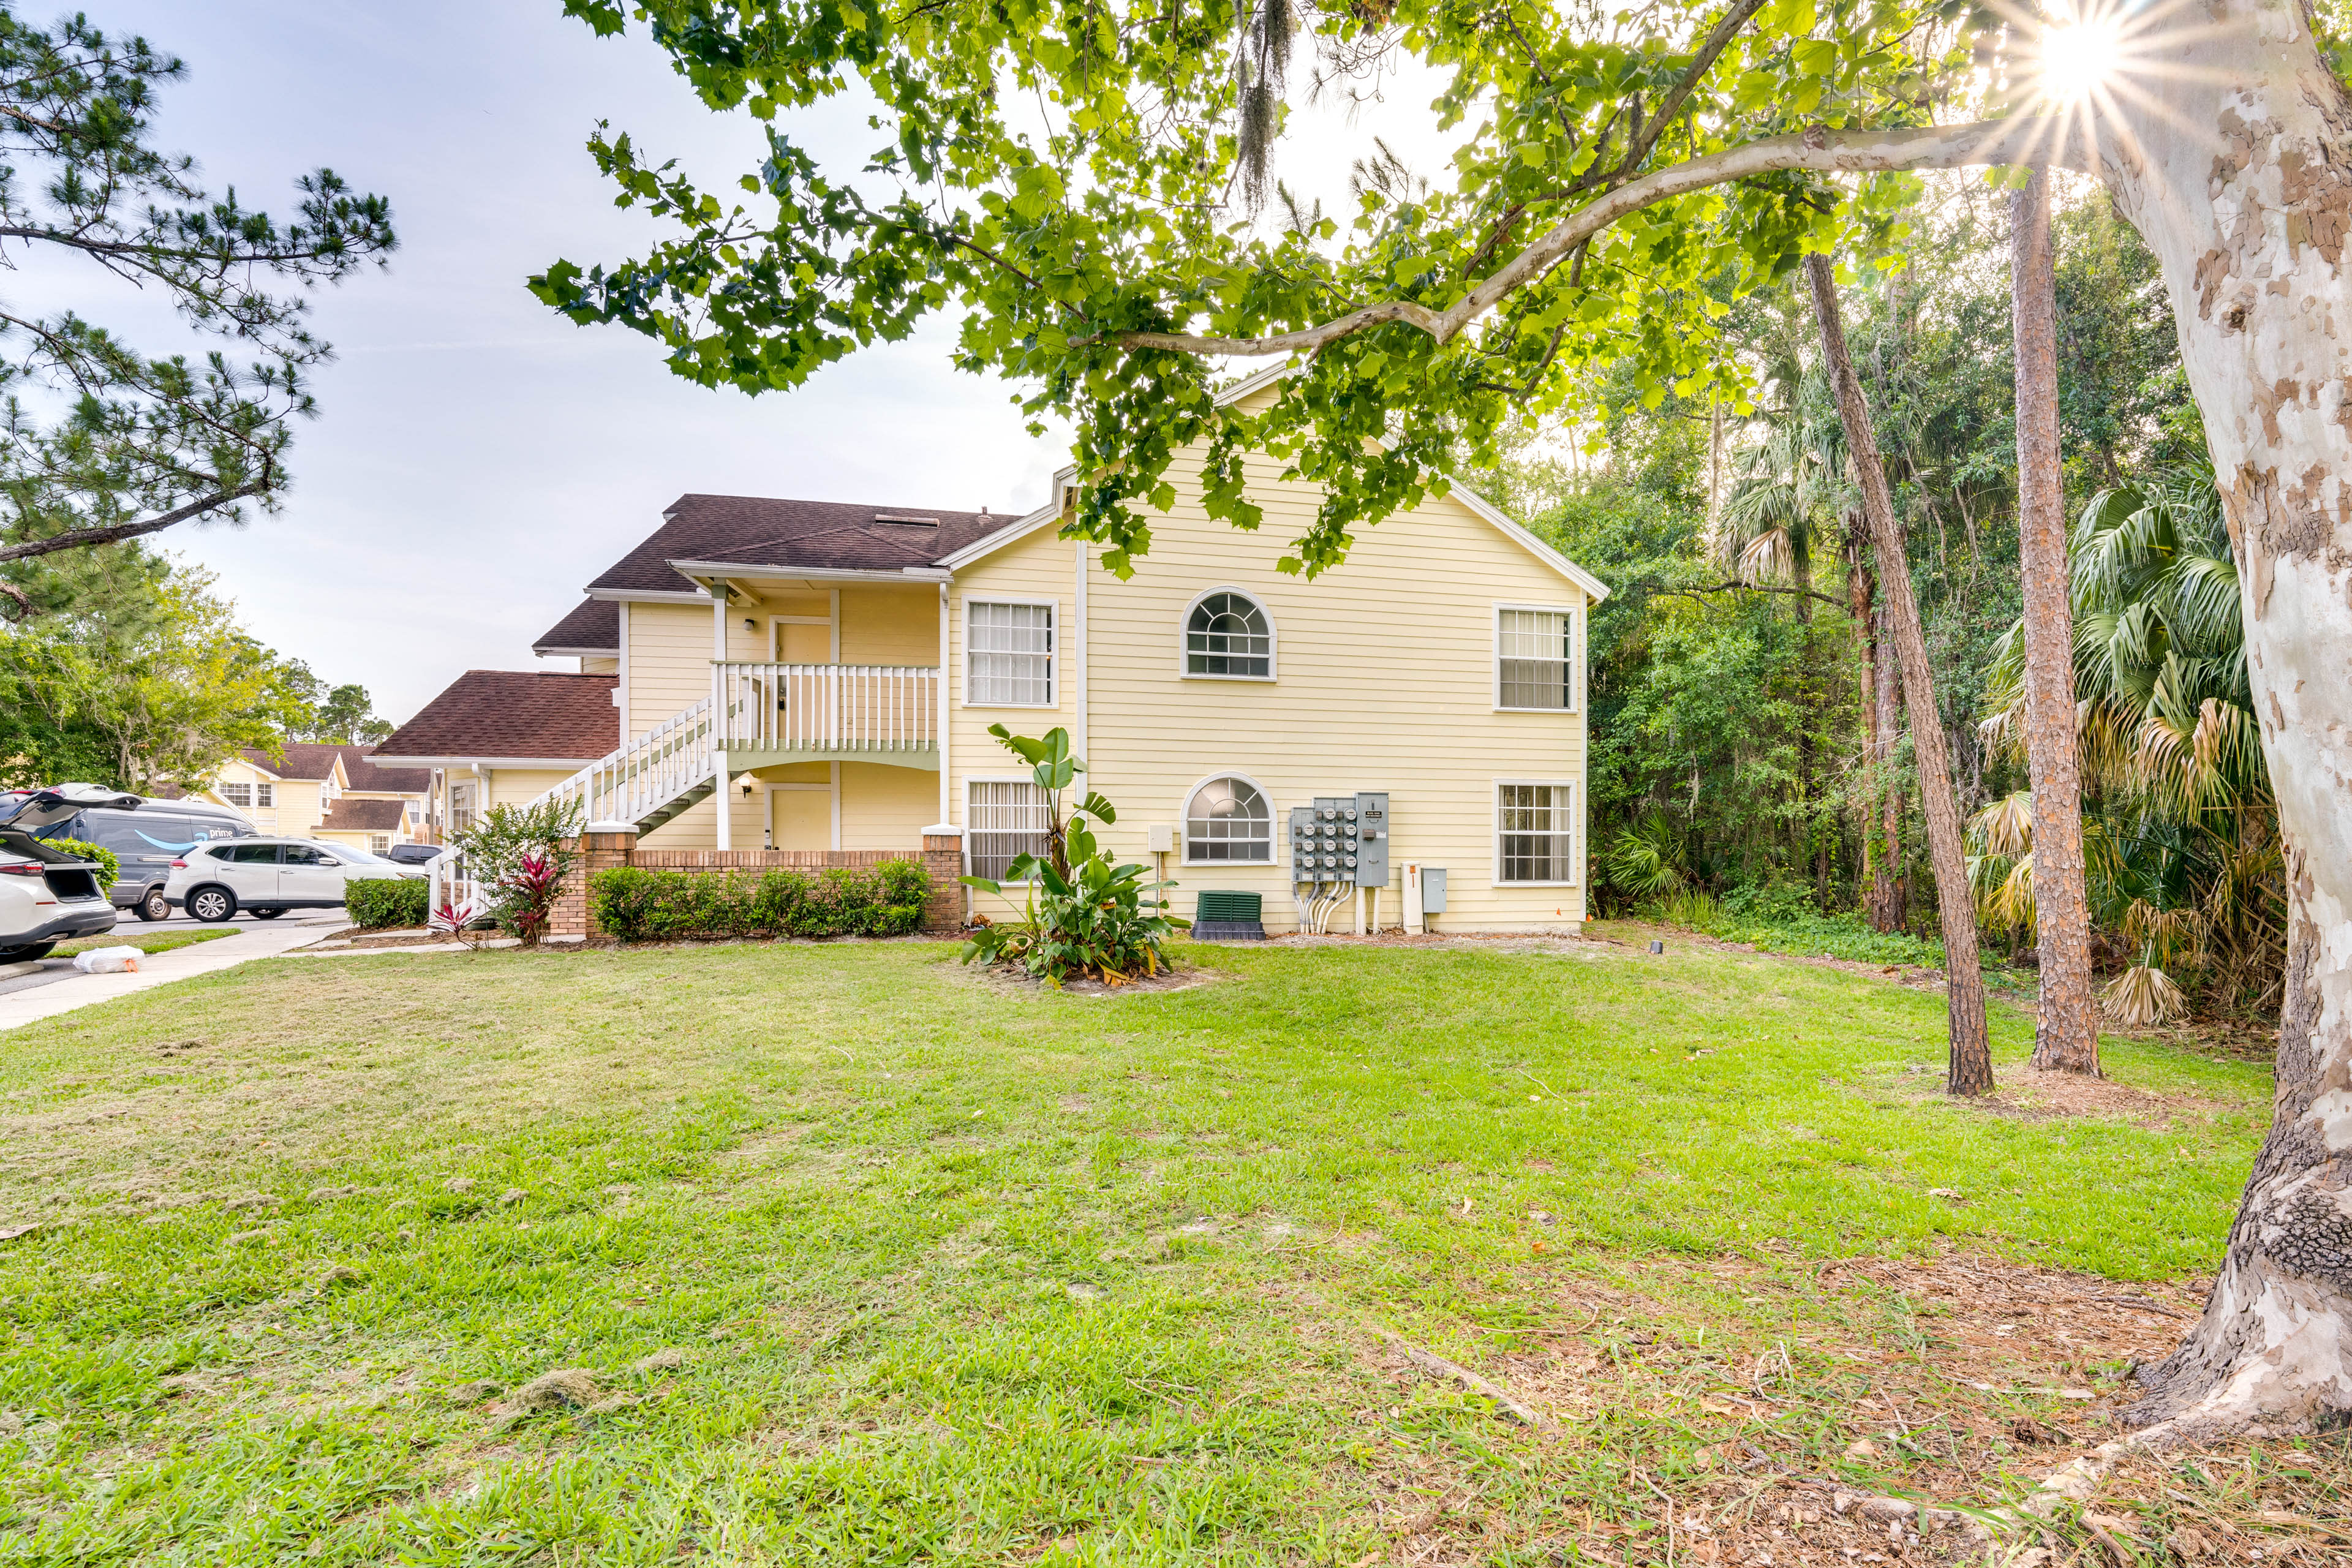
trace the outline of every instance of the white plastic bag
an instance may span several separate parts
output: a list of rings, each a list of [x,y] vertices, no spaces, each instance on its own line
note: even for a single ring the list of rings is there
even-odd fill
[[[89,973],[136,973],[139,968],[139,959],[143,955],[139,948],[129,945],[117,945],[87,951],[73,956],[73,965],[79,971]]]

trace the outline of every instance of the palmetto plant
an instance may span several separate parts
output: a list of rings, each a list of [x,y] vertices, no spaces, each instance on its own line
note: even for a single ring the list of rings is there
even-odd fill
[[[1663,810],[1654,809],[1645,816],[1623,829],[1604,858],[1610,880],[1620,889],[1638,900],[1660,898],[1680,891],[1685,884],[1684,837]]]
[[[2282,862],[2273,802],[2248,685],[2237,574],[2210,471],[2183,466],[2159,471],[2137,487],[2102,491],[2085,507],[2070,541],[2075,676],[2086,795],[2095,797],[2096,815],[2086,815],[2084,852],[2095,914],[2134,961],[2105,993],[2110,1015],[2131,1026],[2179,1017],[2194,985],[2263,1005],[2276,990],[2283,956]],[[2032,922],[2030,805],[2015,798],[1989,806],[1972,824],[1975,886],[1984,919],[1998,930]],[[2011,628],[1990,671],[1983,730],[1990,742],[2012,750],[2023,710],[2021,634]]]

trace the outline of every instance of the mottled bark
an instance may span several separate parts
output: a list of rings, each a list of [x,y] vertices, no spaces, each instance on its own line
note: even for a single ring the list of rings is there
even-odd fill
[[[2135,22],[2120,90],[2100,117],[2100,173],[2121,211],[2160,258],[2192,391],[2201,410],[2238,561],[2250,677],[2287,852],[2288,943],[2273,1118],[2202,1321],[2175,1356],[2141,1374],[2149,1396],[2131,1415],[2188,1431],[2258,1422],[2283,1430],[2352,1418],[2352,101],[2321,57],[2297,0],[2213,0],[2189,13],[2155,12]]]
[[[1806,272],[1854,474],[1877,551],[1886,624],[1901,664],[1941,915],[1946,957],[1949,1050],[1948,1089],[1956,1095],[1983,1094],[1993,1087],[1973,898],[1966,869],[1958,808],[1933,689],[1924,634],[1908,574],[1903,535],[1895,519],[1871,417],[1848,353],[1832,270],[1827,258],[1817,254],[1807,258]]]
[[[2097,1012],[2093,988],[2083,837],[2057,384],[2054,281],[2048,176],[2036,169],[2011,202],[2016,430],[2024,639],[2025,741],[2033,803],[2032,872],[2040,981],[2033,1068],[2098,1075]]]

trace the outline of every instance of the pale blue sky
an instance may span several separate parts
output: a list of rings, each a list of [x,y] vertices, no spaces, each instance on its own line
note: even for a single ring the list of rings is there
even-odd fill
[[[318,295],[314,325],[340,352],[314,382],[324,416],[299,429],[289,505],[241,529],[181,528],[161,542],[214,569],[256,634],[330,679],[363,681],[384,714],[402,720],[464,668],[540,668],[529,643],[578,600],[578,587],[657,524],[660,507],[687,489],[962,509],[1026,510],[1041,501],[1064,446],[1026,437],[1006,385],[953,373],[944,321],[908,342],[862,352],[791,395],[703,391],[668,374],[652,342],[614,327],[576,329],[530,297],[522,279],[561,255],[585,263],[641,249],[654,229],[616,210],[582,145],[600,117],[726,187],[757,155],[751,123],[705,112],[643,36],[598,41],[551,0],[405,0],[402,5],[280,0],[89,0],[92,20],[112,30],[137,31],[188,60],[189,79],[166,91],[158,142],[196,154],[214,187],[234,183],[247,204],[283,212],[293,175],[321,163],[393,201],[402,244],[390,267]],[[142,347],[169,347],[148,306],[82,274],[45,271],[0,281],[27,305],[68,304],[131,330]],[[1349,130],[1328,114],[1285,171],[1297,185],[1343,195],[1348,156],[1372,127]],[[790,129],[820,153],[860,153],[870,138],[856,108],[837,102]],[[1426,114],[1392,98],[1380,130],[1411,148],[1426,145]]]

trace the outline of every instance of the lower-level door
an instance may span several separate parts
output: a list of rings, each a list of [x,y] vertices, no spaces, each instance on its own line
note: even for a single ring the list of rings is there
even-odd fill
[[[767,791],[772,815],[772,847],[792,850],[826,850],[832,847],[832,794],[828,786],[801,787],[772,784]]]

